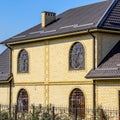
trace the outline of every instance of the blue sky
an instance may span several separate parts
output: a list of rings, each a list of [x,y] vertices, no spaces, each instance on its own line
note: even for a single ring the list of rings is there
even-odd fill
[[[44,11],[50,11],[55,12],[58,14],[59,14],[68,9],[85,5],[102,1],[103,0],[0,0],[0,41],[2,41],[15,35],[21,32],[22,32],[27,29],[40,23],[41,21],[41,12]],[[6,48],[2,46],[4,45],[0,45],[0,53]]]

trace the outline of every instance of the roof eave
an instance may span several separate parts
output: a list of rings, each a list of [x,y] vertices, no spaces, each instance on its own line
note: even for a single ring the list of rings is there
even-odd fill
[[[10,82],[13,78],[13,76],[11,76],[6,80],[0,80],[0,84],[3,84],[10,83]]]
[[[88,30],[82,30],[80,31],[68,33],[66,33],[54,35],[51,36],[51,35],[43,37],[34,38],[22,40],[20,41],[6,42],[1,42],[0,44],[9,45],[18,44],[31,42],[40,41],[48,39],[46,40],[51,39],[52,39],[64,37],[71,36],[79,34],[84,34],[88,32]]]
[[[120,79],[120,76],[95,76],[97,77],[93,76],[87,76],[86,74],[85,78],[88,79],[103,80],[103,79],[105,80],[118,79],[116,80]]]
[[[45,39],[49,40],[47,39],[53,39],[65,37],[72,36],[80,34],[84,34],[88,33],[88,30],[91,32],[102,32],[111,33],[120,34],[120,31],[116,30],[107,29],[97,28],[87,28],[89,29],[82,30],[76,32],[66,33],[54,35],[50,36],[42,37],[35,38],[27,39],[19,41],[7,42],[1,42],[0,44],[7,45],[12,45],[25,43],[38,41],[47,40]]]

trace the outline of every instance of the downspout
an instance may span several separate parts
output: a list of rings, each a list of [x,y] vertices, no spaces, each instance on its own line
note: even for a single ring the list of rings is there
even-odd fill
[[[9,113],[11,119],[11,115],[12,101],[12,80],[10,80],[9,87]],[[12,48],[6,44],[5,45],[6,47],[10,49],[10,64],[9,68],[10,66],[10,71],[9,71],[12,76]]]
[[[93,82],[93,104],[94,116],[94,120],[96,120],[96,84],[94,79]]]
[[[95,69],[95,61],[96,63],[95,56],[95,41],[96,37],[93,35],[94,34],[89,31],[91,30],[88,30],[88,33],[92,36],[93,40],[93,69]]]
[[[9,97],[9,113],[11,119],[11,110],[12,104],[11,106],[12,100],[12,79],[10,82],[10,88],[9,92],[10,90]]]
[[[94,113],[93,111],[94,115],[94,120],[96,120],[96,84],[94,79],[93,82],[93,109]],[[95,48],[95,43],[96,37],[92,34],[94,33],[89,32],[91,31],[89,29],[88,32],[92,37],[93,39],[93,71],[95,68],[95,61],[96,63],[95,56],[95,51],[96,53]]]

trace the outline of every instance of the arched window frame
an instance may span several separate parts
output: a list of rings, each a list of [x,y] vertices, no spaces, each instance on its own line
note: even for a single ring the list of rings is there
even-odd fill
[[[83,91],[78,88],[76,88],[72,90],[69,97],[69,113],[72,115],[76,116],[76,115],[81,117],[82,118],[86,117],[85,116],[85,97]]]
[[[77,42],[73,43],[70,49],[69,54],[69,70],[84,70],[85,68],[85,52],[84,47],[80,42]]]
[[[23,49],[19,52],[18,56],[17,65],[17,69],[18,73],[27,73],[29,70],[29,59],[28,52],[24,49]]]
[[[17,111],[20,112],[28,112],[28,94],[26,90],[24,89],[20,89],[18,93],[17,100]]]

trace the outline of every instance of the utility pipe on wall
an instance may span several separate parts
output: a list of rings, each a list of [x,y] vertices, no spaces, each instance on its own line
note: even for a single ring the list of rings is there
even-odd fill
[[[96,120],[96,84],[94,79],[93,82],[93,104],[94,116],[94,120]],[[90,32],[90,30],[88,30],[88,33],[92,36],[93,40],[93,71],[95,68],[95,62],[96,64],[95,55],[95,51],[96,53],[95,48],[95,44],[96,46],[95,42],[96,38],[93,34],[93,33]]]

